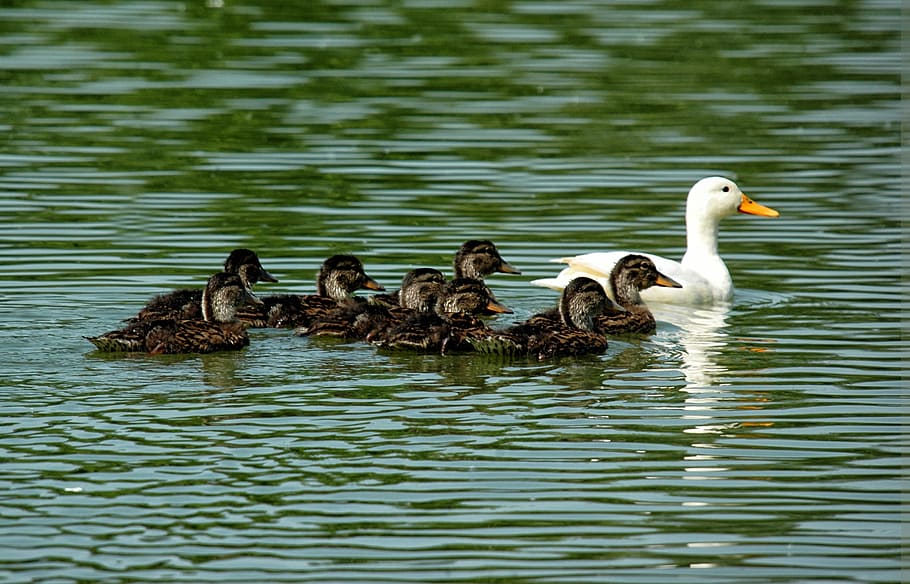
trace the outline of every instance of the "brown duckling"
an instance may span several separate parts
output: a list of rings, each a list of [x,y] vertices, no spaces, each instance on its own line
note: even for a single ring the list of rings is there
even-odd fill
[[[342,303],[354,300],[352,293],[357,290],[364,289],[383,291],[384,287],[365,273],[362,262],[353,255],[334,255],[325,260],[319,270],[317,276],[317,293],[308,295],[281,294],[261,297],[262,304],[240,310],[237,316],[250,327],[261,327],[290,328],[310,325],[316,318],[324,315]]]
[[[609,301],[603,313],[596,316],[598,331],[607,334],[641,333],[648,334],[656,330],[656,320],[641,297],[640,291],[653,286],[680,287],[680,284],[657,270],[652,260],[643,255],[630,254],[621,258],[616,262],[608,280],[615,302]],[[556,308],[537,315],[537,318],[561,319]]]
[[[408,272],[403,278],[400,292],[396,294],[400,305],[390,306],[382,303],[364,302],[343,302],[325,314],[316,318],[309,326],[300,326],[295,329],[295,334],[303,336],[325,336],[363,340],[374,331],[387,328],[415,314],[432,312],[445,284],[445,279],[441,271],[431,268],[417,268]]]
[[[210,278],[202,296],[202,318],[191,319],[173,318],[150,318],[138,320],[119,330],[109,332],[96,337],[85,337],[100,350],[107,352],[147,352],[152,354],[197,353],[208,353],[223,350],[239,349],[249,344],[249,339],[244,326],[236,317],[237,308],[247,303],[259,303],[259,299],[253,295],[248,286],[237,273],[219,272]]]
[[[202,318],[202,289],[179,289],[172,292],[156,296],[135,316],[127,321],[134,322],[139,320],[165,318],[182,319],[197,319]],[[256,253],[246,248],[239,248],[233,250],[224,262],[224,272],[238,274],[250,289],[259,281],[278,282],[278,280],[263,267]]]
[[[653,286],[676,288],[682,287],[678,282],[658,271],[652,260],[646,256],[630,253],[619,260],[611,272],[609,281],[615,301],[626,311],[621,313],[606,313],[598,317],[598,328],[606,334],[637,333],[652,333],[656,328],[656,321],[653,315],[641,297],[640,292]]]
[[[455,350],[462,349],[461,340],[476,330],[489,330],[477,316],[505,313],[512,313],[512,310],[498,302],[487,287],[479,280],[467,278],[457,278],[446,283],[432,313],[419,312],[387,328],[375,330],[367,336],[367,341],[381,347],[445,353]]]
[[[455,255],[453,264],[454,268],[454,278],[468,278],[482,280],[487,276],[495,272],[520,275],[521,271],[503,259],[495,245],[490,240],[471,240],[464,242]]]
[[[601,284],[587,277],[578,277],[570,282],[563,291],[556,313],[559,318],[553,319],[553,310],[533,316],[524,322],[499,331],[473,331],[464,341],[478,352],[516,354],[528,354],[541,360],[557,356],[564,356],[603,353],[607,347],[607,339],[599,329],[597,320],[611,304]]]
[[[520,270],[503,259],[495,245],[490,240],[470,240],[463,243],[456,252],[453,260],[454,278],[469,278],[483,281],[485,277],[496,272],[512,274],[521,274]],[[388,294],[375,295],[370,298],[370,302],[391,306],[400,305],[399,298],[400,291],[395,291]]]

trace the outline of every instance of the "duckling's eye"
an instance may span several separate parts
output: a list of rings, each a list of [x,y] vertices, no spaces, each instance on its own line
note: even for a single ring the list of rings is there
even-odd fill
[[[730,191],[730,187],[728,186],[724,186],[722,189],[723,193],[724,191],[725,193]]]

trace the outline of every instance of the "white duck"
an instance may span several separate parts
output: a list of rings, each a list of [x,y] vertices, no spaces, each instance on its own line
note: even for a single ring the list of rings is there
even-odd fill
[[[552,261],[569,265],[557,277],[531,281],[535,285],[561,290],[576,276],[586,276],[597,280],[609,291],[608,278],[618,259],[633,253],[640,253],[652,259],[659,271],[681,284],[682,288],[653,287],[642,291],[641,296],[647,302],[694,305],[727,303],[733,298],[733,283],[728,269],[718,254],[717,245],[718,227],[720,220],[737,212],[768,217],[779,217],[778,212],[753,201],[745,195],[733,181],[720,177],[708,177],[697,182],[689,191],[686,210],[687,250],[680,262],[647,253],[624,251],[590,253]]]

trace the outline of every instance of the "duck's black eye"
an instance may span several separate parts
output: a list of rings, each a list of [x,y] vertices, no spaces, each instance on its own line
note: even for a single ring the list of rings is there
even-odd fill
[[[725,193],[730,191],[730,187],[728,186],[724,186],[722,189],[723,193],[724,191]]]

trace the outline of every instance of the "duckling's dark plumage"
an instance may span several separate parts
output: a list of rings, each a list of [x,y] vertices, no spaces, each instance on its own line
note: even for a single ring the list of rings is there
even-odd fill
[[[134,317],[127,321],[131,322],[152,319],[202,319],[202,299],[203,289],[179,289],[174,291],[156,296]],[[257,255],[254,251],[244,248],[239,248],[232,251],[224,262],[224,272],[238,274],[245,282],[249,289],[259,281],[278,282],[276,278],[263,267]]]
[[[542,360],[551,357],[603,353],[607,347],[607,339],[598,329],[596,317],[602,314],[609,304],[609,299],[600,284],[590,278],[580,277],[571,281],[563,292],[558,309],[558,319],[554,319],[552,310],[539,314],[524,322],[500,331],[491,331],[485,334],[473,334],[466,341],[477,352],[527,354]]]
[[[461,245],[454,255],[453,264],[453,278],[467,278],[483,281],[485,277],[497,272],[511,274],[521,274],[520,270],[502,258],[500,253],[494,243],[488,240],[468,240]],[[400,290],[385,294],[375,295],[370,298],[370,302],[387,306],[405,306],[399,301]],[[421,271],[426,270],[436,273],[445,281],[440,271],[430,268],[419,268],[408,273],[405,278],[411,275],[415,277],[421,277]]]
[[[387,302],[372,302],[375,296],[371,297],[371,302],[343,302],[325,314],[314,319],[312,324],[296,327],[295,335],[324,336],[364,340],[374,332],[394,326],[415,314],[423,312],[432,312],[445,284],[445,278],[441,272],[432,268],[417,268],[408,272],[403,278],[401,288],[395,294],[397,305],[391,305]]]
[[[322,317],[342,304],[351,302],[356,303],[365,301],[352,297],[352,293],[359,289],[385,290],[378,282],[366,274],[362,262],[353,255],[335,255],[324,261],[317,275],[317,294],[303,295],[286,294],[265,296],[261,298],[262,305],[247,307],[238,312],[239,319],[251,327],[264,327],[291,328],[310,325],[318,318]]]
[[[445,353],[470,347],[463,340],[473,334],[481,334],[477,330],[489,330],[477,316],[484,314],[511,313],[512,311],[497,301],[491,292],[481,281],[468,278],[457,278],[446,283],[436,303],[433,313],[424,312],[416,313],[388,327],[376,330],[368,336],[368,340],[378,346],[392,348]]]
[[[223,350],[239,349],[248,345],[249,341],[245,328],[235,317],[236,309],[245,303],[258,301],[238,274],[220,272],[210,278],[203,293],[202,306],[203,318],[192,319],[174,318],[149,318],[136,320],[123,329],[112,331],[96,337],[85,337],[100,350],[108,352],[146,352],[155,354],[168,353],[206,353]]]
[[[615,299],[615,304],[608,300],[603,312],[595,316],[596,330],[601,333],[611,335],[630,333],[639,333],[648,334],[654,332],[656,325],[654,317],[640,296],[640,291],[652,286],[681,287],[678,283],[659,272],[653,262],[645,256],[630,253],[616,263],[608,281]],[[561,320],[558,307],[535,315],[535,319]]]

